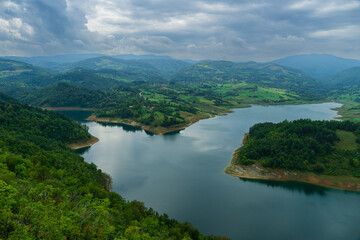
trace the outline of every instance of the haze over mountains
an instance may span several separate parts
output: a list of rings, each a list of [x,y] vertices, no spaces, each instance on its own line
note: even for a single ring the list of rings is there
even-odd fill
[[[194,60],[184,59],[175,59],[169,56],[161,56],[149,54],[145,55],[124,54],[122,55],[108,56],[101,54],[66,54],[68,55],[45,56],[24,57],[10,56],[5,56],[4,58],[24,62],[56,72],[61,72],[66,71],[75,66],[80,66],[80,67],[86,63],[88,59],[95,59],[89,62],[93,62],[96,58],[101,59],[112,59],[109,61],[125,60],[123,64],[128,61],[128,65],[136,65],[136,62],[147,63],[168,76],[176,73],[183,68],[199,62]],[[343,58],[327,54],[304,54],[285,57],[271,61],[273,63],[298,69],[312,77],[320,80],[324,80],[328,78],[332,75],[355,66],[360,66],[360,60]],[[102,68],[109,67],[112,69],[116,69],[120,67],[108,66],[101,66]],[[94,66],[89,69],[97,69]],[[121,61],[117,62],[121,66]]]
[[[342,58],[327,54],[309,54],[307,55],[299,55],[291,56],[272,61],[274,63],[299,69],[310,76],[320,80],[324,81],[330,77],[334,74],[350,68],[356,66],[360,66],[360,60]]]
[[[177,82],[181,81],[196,82],[214,81],[218,82],[230,80],[237,82],[244,82],[269,87],[284,89],[304,94],[311,94],[322,93],[325,88],[344,87],[359,83],[360,60],[342,58],[324,54],[315,54],[291,56],[266,63],[247,62],[241,63],[226,61],[208,61],[194,62],[177,59],[167,56],[145,55],[132,55],[132,54],[109,56],[98,54],[73,54],[71,55],[25,57],[8,57],[0,58],[0,90],[19,99],[24,98],[29,99],[29,93],[43,87],[63,82],[79,87],[95,90],[107,89],[122,85],[132,84],[136,82]],[[59,86],[53,89],[60,89]],[[83,90],[78,90],[83,94]]]
[[[89,61],[91,62],[103,59],[107,59],[114,62],[119,59],[118,64],[123,63],[123,66],[127,62],[132,66],[137,64],[137,62],[143,63],[147,63],[158,69],[166,74],[171,74],[175,73],[182,68],[196,62],[197,61],[191,60],[181,60],[175,59],[169,56],[145,55],[138,55],[128,54],[112,56],[107,56],[100,54],[71,54],[69,55],[43,56],[27,57],[6,56],[2,58],[4,58],[24,62],[56,72],[60,72],[68,70],[77,65],[82,65],[86,64],[88,59],[95,59]],[[119,67],[115,67],[116,70]]]

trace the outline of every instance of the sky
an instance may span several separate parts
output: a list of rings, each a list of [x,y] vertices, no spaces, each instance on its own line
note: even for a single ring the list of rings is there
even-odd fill
[[[213,0],[66,0],[0,0],[0,56],[35,56],[80,53],[98,53],[110,55],[127,54],[152,54],[199,60],[205,59],[241,61],[266,61],[297,54],[321,53],[332,54],[340,57],[360,59],[360,0]]]

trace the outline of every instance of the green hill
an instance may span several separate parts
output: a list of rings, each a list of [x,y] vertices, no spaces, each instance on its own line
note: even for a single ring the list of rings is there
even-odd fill
[[[353,67],[345,70],[341,72],[335,74],[330,77],[329,78],[328,82],[335,87],[358,86],[356,87],[359,87],[360,85],[360,66],[358,67]]]
[[[347,121],[323,121],[298,120],[291,122],[285,121],[281,123],[263,123],[257,124],[251,127],[245,144],[242,148],[237,159],[237,163],[247,165],[259,162],[262,166],[277,169],[304,171],[327,174],[325,175],[343,175],[356,177],[360,177],[360,166],[359,162],[360,154],[359,146],[360,134],[360,124]]]
[[[20,136],[25,140],[34,133],[34,137],[45,138],[66,143],[91,138],[86,129],[79,126],[76,122],[66,118],[65,117],[54,112],[46,111],[20,103],[4,94],[0,93],[0,116],[1,128],[3,132],[7,132],[9,138],[16,135]],[[19,151],[25,150],[27,149],[19,149]]]
[[[74,86],[64,82],[61,82],[57,84],[45,87],[32,94],[23,100],[23,101],[35,106],[52,107],[93,107],[103,101],[104,94],[98,91],[90,90],[85,88]]]
[[[26,98],[30,94],[42,87],[55,84],[59,82],[67,82],[73,85],[90,89],[105,89],[118,86],[127,82],[136,81],[144,81],[149,79],[150,75],[139,73],[126,72],[121,70],[114,70],[108,69],[94,70],[79,68],[73,68],[68,72],[60,74],[53,74],[43,69],[27,63],[5,59],[0,59],[0,91],[20,99]]]
[[[36,67],[30,64],[23,62],[0,58],[0,80],[1,80],[8,77],[21,75],[25,77],[38,76],[46,76],[50,74],[45,70],[39,67]]]
[[[44,86],[52,82],[47,79],[51,74],[46,70],[39,67],[36,67],[30,64],[22,62],[5,59],[0,59],[0,83],[5,84],[16,84],[20,85],[25,84],[29,86]]]
[[[344,105],[337,109],[343,120],[360,121],[360,67],[354,67],[349,69],[348,69],[336,74],[332,75],[328,80],[329,84],[328,88],[329,88],[328,96],[335,100],[335,101],[343,104]]]
[[[328,86],[329,92],[329,96],[349,106],[354,104],[358,105],[360,101],[360,67],[355,67],[348,69],[336,74],[332,75],[328,80],[329,84]],[[356,106],[356,107],[358,111],[358,106]],[[350,107],[355,107],[354,105]]]
[[[183,224],[168,218],[167,214],[161,215],[145,207],[143,203],[136,201],[127,202],[119,195],[113,192],[109,192],[111,181],[110,177],[103,173],[93,164],[86,163],[83,158],[74,151],[66,147],[65,143],[91,138],[85,128],[59,114],[22,104],[0,93],[0,227],[0,239],[7,239],[173,239],[224,239],[226,238],[205,237],[201,234],[188,223]]]
[[[111,57],[103,56],[105,57],[100,57],[88,59],[75,63],[72,67],[94,70],[109,69],[125,71],[125,72],[141,74],[147,77],[146,81],[165,81],[163,76],[156,68],[149,64],[144,62],[134,60],[130,60],[116,59]]]
[[[56,83],[61,82],[66,82],[73,85],[86,88],[95,90],[96,89],[105,89],[117,86],[121,84],[119,81],[111,78],[100,76],[97,74],[81,70],[79,71],[73,71],[62,74],[59,74],[52,77],[52,82]]]
[[[17,61],[25,62],[48,70],[52,72],[57,73],[65,72],[71,68],[73,63],[87,59],[92,58],[103,56],[104,55],[96,54],[64,54],[66,55],[44,56],[22,57],[13,56],[9,56],[5,57],[5,58]]]
[[[360,66],[360,60],[342,58],[327,54],[309,54],[305,55],[301,55],[291,56],[280,59],[273,61],[273,63],[279,64],[290,67],[298,69],[302,71],[310,76],[323,81],[325,83],[330,76],[334,74],[355,66]]]
[[[0,91],[15,97],[20,98],[28,94],[35,88],[39,86],[45,86],[52,83],[52,81],[49,77],[50,73],[42,68],[36,67],[30,64],[22,62],[6,59],[0,58]]]
[[[144,82],[152,82],[152,76],[145,72],[135,72],[120,70],[110,69],[106,69],[92,70],[77,68],[78,69],[73,69],[70,71],[86,72],[95,74],[99,76],[116,80],[122,83],[123,84],[128,84],[130,83],[139,81]],[[164,79],[160,81],[165,81]],[[156,75],[155,78],[157,78]]]
[[[237,83],[241,82],[255,84],[262,86],[289,90],[298,93],[300,93],[304,96],[321,94],[322,85],[314,79],[304,74],[300,71],[295,69],[274,64],[258,64],[254,62],[242,63],[237,63],[225,61],[209,61],[205,62],[201,62],[190,66],[182,70],[172,78],[172,81],[203,82],[228,82]]]

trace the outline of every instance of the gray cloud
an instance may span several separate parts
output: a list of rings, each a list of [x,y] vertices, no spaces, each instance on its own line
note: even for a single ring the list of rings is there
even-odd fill
[[[359,58],[360,42],[360,0],[280,0],[276,1],[256,0],[244,0],[240,1],[224,0],[220,1],[204,0],[193,1],[177,0],[44,0],[7,0],[0,3],[0,55],[42,55],[93,52],[112,54],[132,53],[139,54],[147,53],[169,55],[181,58],[210,59],[226,59],[238,61],[254,60],[263,61],[289,55],[305,53],[328,53],[346,57]]]

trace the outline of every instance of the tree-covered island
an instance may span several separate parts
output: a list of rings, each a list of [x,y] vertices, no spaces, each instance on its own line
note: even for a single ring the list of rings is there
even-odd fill
[[[284,181],[298,181],[311,183],[328,187],[360,191],[360,123],[356,123],[348,121],[314,121],[306,119],[301,119],[290,122],[286,121],[279,123],[259,123],[250,128],[249,134],[245,135],[243,142],[244,145],[235,151],[230,165],[225,170],[226,173],[235,177]]]

